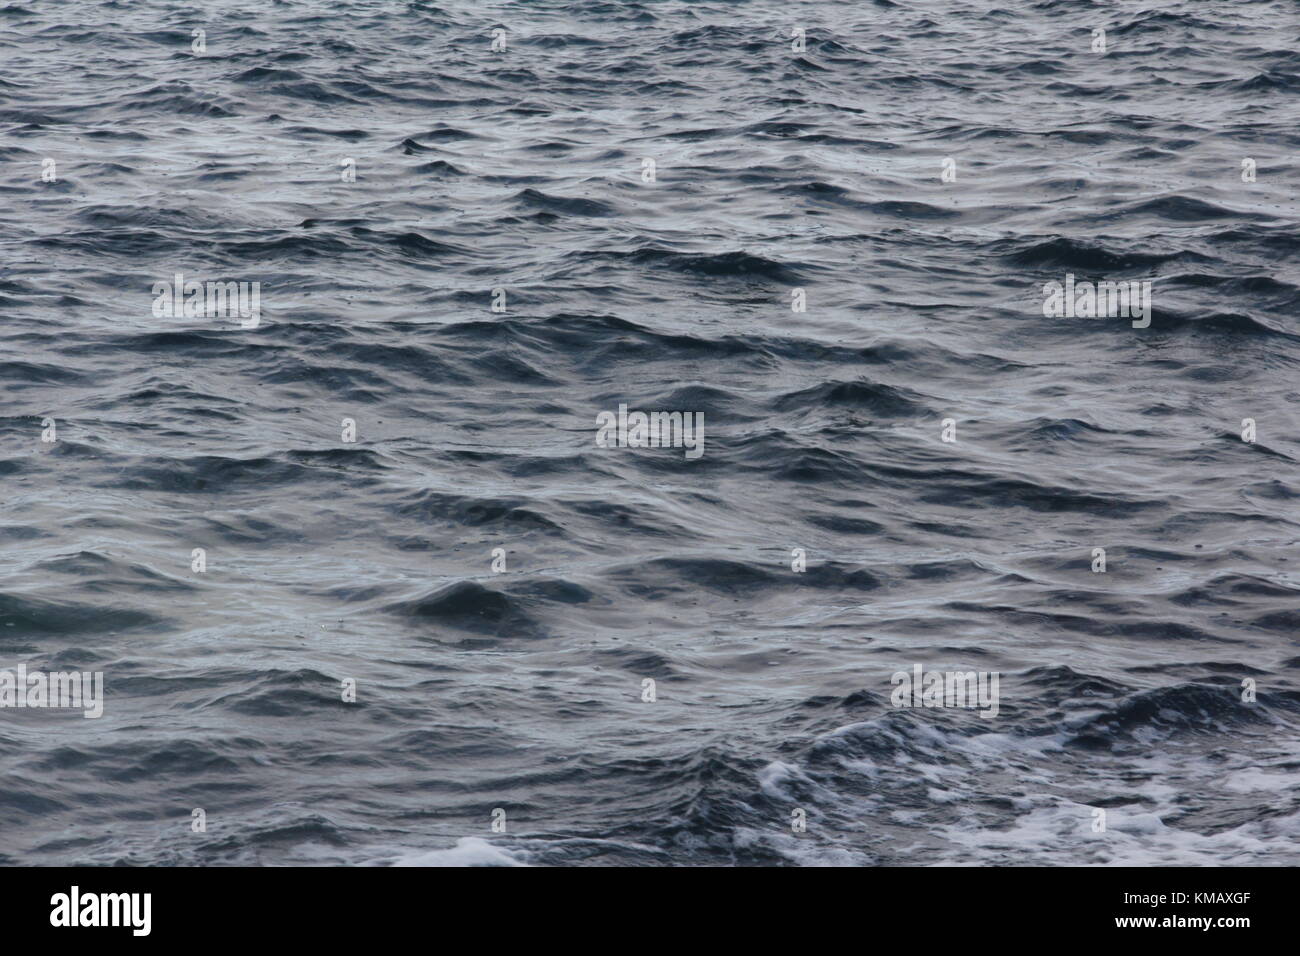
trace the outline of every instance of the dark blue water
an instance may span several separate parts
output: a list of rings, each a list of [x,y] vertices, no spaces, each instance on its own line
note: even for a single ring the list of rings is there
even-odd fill
[[[25,2],[0,9],[0,669],[103,672],[104,716],[54,709],[0,708],[0,860],[10,864],[489,863],[571,864],[1300,863],[1300,326],[1300,58],[1295,4],[1284,2],[448,2]],[[999,673],[999,711],[894,708],[891,675],[913,669]],[[1152,280],[1150,323],[1043,315],[1045,282]],[[597,447],[597,415],[619,408],[704,413],[703,449]],[[260,283],[260,317],[154,315],[153,284],[185,279]]]

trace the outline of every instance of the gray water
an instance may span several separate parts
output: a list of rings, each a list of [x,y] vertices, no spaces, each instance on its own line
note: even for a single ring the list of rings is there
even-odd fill
[[[1295,864],[1300,861],[1300,524],[1297,426],[1300,72],[1295,5],[1281,2],[460,2],[25,2],[0,6],[0,669],[102,673],[104,709],[0,708],[0,861],[11,864]],[[597,417],[619,409],[703,413],[702,449],[599,447]],[[1151,281],[1149,320],[1044,315],[1046,283]],[[922,670],[998,675],[997,707],[896,708],[894,675]],[[259,314],[165,314],[153,286],[183,280],[259,283]]]

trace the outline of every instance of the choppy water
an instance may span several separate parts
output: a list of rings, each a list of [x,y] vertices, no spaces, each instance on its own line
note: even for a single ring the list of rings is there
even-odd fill
[[[1286,2],[399,2],[25,3],[0,6],[0,543],[0,668],[103,671],[105,714],[0,709],[0,859],[7,863],[1055,864],[1300,862],[1300,516],[1298,383],[1300,70],[1295,5]],[[151,286],[180,272],[189,279],[261,282],[261,323],[153,315]],[[1043,283],[1155,278],[1152,321],[1043,317]],[[704,412],[706,450],[597,448],[596,415],[618,408]],[[1000,711],[893,708],[891,675],[913,668],[1000,673]]]

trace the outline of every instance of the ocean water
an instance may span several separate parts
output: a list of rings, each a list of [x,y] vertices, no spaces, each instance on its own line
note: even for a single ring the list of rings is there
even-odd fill
[[[750,865],[1289,864],[1300,863],[1300,326],[1300,58],[1295,4],[1244,0],[829,2],[127,2],[17,0],[0,13],[0,671],[102,673],[102,717],[67,708],[0,707],[0,861],[7,864]],[[695,447],[600,447],[598,418],[619,408],[703,414]],[[1045,315],[1048,283],[1150,282],[1150,318]],[[895,676],[915,670],[998,675],[996,707],[897,707]],[[258,283],[258,312],[176,314],[164,290],[185,281]]]

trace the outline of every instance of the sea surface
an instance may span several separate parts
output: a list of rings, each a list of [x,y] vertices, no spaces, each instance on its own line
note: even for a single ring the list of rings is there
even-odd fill
[[[13,865],[1030,865],[1300,864],[1300,17],[1293,2],[1142,0],[758,2],[17,1],[0,10],[0,670],[103,673],[105,710],[0,708],[0,862]],[[1151,322],[1044,315],[1045,283],[1151,280]],[[597,415],[619,409],[704,413],[704,450],[597,446]],[[997,716],[967,707],[895,707],[895,673],[998,674]],[[227,315],[157,314],[154,288],[188,280],[260,283],[257,326]]]

